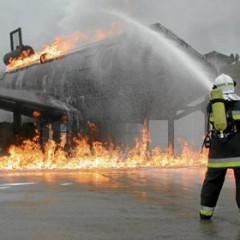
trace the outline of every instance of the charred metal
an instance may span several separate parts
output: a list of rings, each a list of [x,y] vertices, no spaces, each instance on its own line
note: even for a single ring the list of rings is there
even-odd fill
[[[26,67],[14,69],[5,73],[0,81],[0,108],[13,112],[15,131],[22,127],[21,116],[33,117],[34,111],[40,112],[40,116],[37,120],[41,131],[42,141],[49,136],[45,127],[50,124],[55,126],[55,131],[61,135],[61,131],[73,135],[81,131],[87,131],[87,122],[95,122],[101,133],[100,138],[104,141],[110,137],[117,144],[127,147],[126,134],[127,124],[143,124],[144,119],[153,120],[168,120],[168,143],[174,145],[174,121],[195,111],[203,111],[204,101],[191,108],[188,104],[205,95],[207,90],[196,80],[196,76],[183,69],[178,60],[171,56],[167,56],[170,60],[170,64],[163,60],[156,54],[155,47],[139,37],[139,33],[123,34],[89,45],[57,59],[46,61],[43,54],[39,60],[39,64],[35,64]],[[214,66],[201,55],[173,33],[158,23],[151,26],[151,28],[163,35],[194,58],[204,71],[208,73],[210,78],[216,76],[217,72]],[[15,49],[10,55],[20,55],[15,52],[25,48],[20,39],[20,48]],[[4,62],[8,63],[8,53]],[[68,121],[63,121],[64,116],[67,116]]]

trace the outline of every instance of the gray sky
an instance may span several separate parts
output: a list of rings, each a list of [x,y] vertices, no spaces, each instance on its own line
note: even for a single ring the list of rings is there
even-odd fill
[[[227,54],[240,52],[240,0],[0,0],[0,37],[1,41],[0,48],[0,55],[2,59],[4,54],[10,51],[9,36],[9,32],[19,27],[22,27],[23,33],[23,43],[32,46],[35,50],[39,50],[45,44],[52,43],[55,37],[70,34],[76,31],[82,31],[93,30],[99,27],[105,28],[109,27],[112,21],[120,21],[116,17],[107,13],[103,10],[111,11],[113,9],[122,12],[146,25],[158,22],[170,29],[194,48],[201,53],[205,53],[214,50]],[[5,69],[2,61],[0,59],[0,69]]]

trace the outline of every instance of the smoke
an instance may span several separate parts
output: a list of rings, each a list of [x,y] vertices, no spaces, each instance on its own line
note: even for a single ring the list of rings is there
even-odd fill
[[[65,16],[58,22],[58,27],[64,30],[65,32],[69,32],[78,30],[82,31],[91,30],[101,27],[104,27],[113,21],[115,19],[104,11],[107,9],[117,9],[124,12],[128,11],[128,6],[134,1],[127,1],[105,0],[97,0],[99,1],[91,0],[85,0],[81,1],[75,0],[65,0]]]
[[[19,27],[23,28],[23,39],[25,44],[33,46],[33,48],[38,50],[43,45],[52,42],[56,36],[67,34],[71,34],[75,31],[93,30],[99,27],[104,28],[110,26],[111,22],[115,21],[114,17],[107,14],[103,10],[113,9],[134,18],[144,24],[147,25],[158,22],[162,24],[171,30],[188,43],[195,49],[201,53],[205,53],[215,50],[227,54],[240,52],[239,44],[240,32],[239,24],[240,20],[240,15],[238,11],[240,8],[240,1],[236,0],[201,0],[131,0],[49,0],[35,1],[29,0],[1,0],[0,5],[0,21],[1,25],[0,34],[1,43],[0,50],[1,57],[10,50],[9,43],[9,32]]]
[[[238,12],[240,5],[239,0],[230,0],[227,2],[223,0],[205,0],[201,1],[195,0],[134,0],[124,0],[120,1],[114,0],[64,0],[64,17],[58,22],[58,27],[64,31],[69,32],[77,30],[90,30],[99,27],[103,27],[115,20],[113,16],[109,16],[104,10],[113,10],[121,12],[137,20],[146,25],[159,22],[174,32],[188,43],[199,52],[204,53],[214,50],[227,54],[233,52],[237,52],[240,50],[238,42],[240,35],[239,24],[240,16]]]

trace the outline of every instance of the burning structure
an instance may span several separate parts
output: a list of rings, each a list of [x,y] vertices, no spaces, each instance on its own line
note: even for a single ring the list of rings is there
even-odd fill
[[[168,144],[174,144],[174,121],[196,111],[202,111],[204,98],[207,94],[206,88],[191,69],[184,68],[180,59],[167,51],[165,46],[152,40],[146,36],[143,37],[141,31],[120,31],[100,40],[73,51],[61,53],[57,56],[46,51],[35,57],[32,50],[28,52],[27,56],[33,56],[34,60],[29,63],[22,62],[22,65],[14,65],[16,52],[9,53],[4,57],[4,61],[7,65],[7,70],[0,79],[0,108],[13,112],[13,124],[15,133],[20,132],[22,125],[22,115],[34,119],[40,132],[41,143],[45,143],[47,139],[52,138],[59,141],[64,133],[76,134],[80,131],[87,131],[89,122],[95,123],[99,129],[98,140],[107,141],[111,136],[111,141],[121,146],[128,147],[130,141],[126,138],[134,125],[138,124],[143,125],[145,119],[150,120],[168,120]],[[212,80],[217,74],[215,67],[200,54],[166,28],[159,24],[155,24],[150,27],[154,34],[160,34],[176,48],[182,51],[198,64],[200,71],[204,72]],[[24,50],[20,33],[20,48]],[[22,61],[22,55],[18,53],[18,60]],[[198,103],[192,104],[196,99]]]

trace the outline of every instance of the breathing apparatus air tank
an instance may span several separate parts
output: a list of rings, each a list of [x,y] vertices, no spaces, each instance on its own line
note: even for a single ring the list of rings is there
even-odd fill
[[[211,91],[212,109],[213,116],[214,120],[214,128],[218,131],[220,132],[220,137],[222,138],[224,137],[223,132],[227,127],[227,121],[225,107],[223,95],[222,90],[216,88]]]

